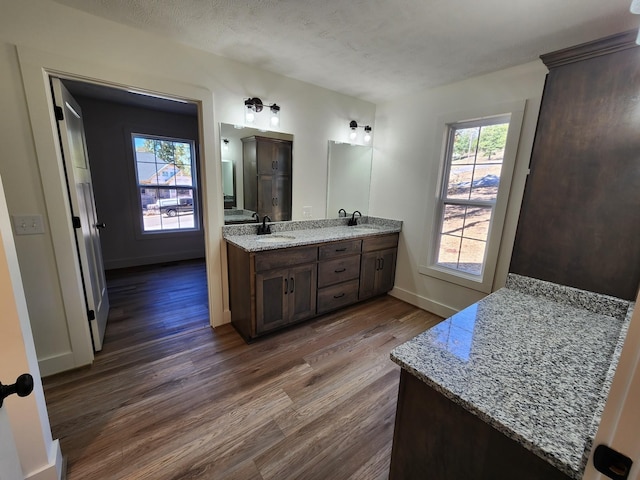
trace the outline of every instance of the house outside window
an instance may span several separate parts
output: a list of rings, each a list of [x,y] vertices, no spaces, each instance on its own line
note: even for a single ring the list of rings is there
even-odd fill
[[[431,228],[430,243],[426,248],[426,263],[418,267],[421,273],[489,293],[492,287],[509,194],[524,109],[522,108],[463,120],[449,121],[445,124],[443,153],[439,183],[439,194]]]
[[[140,199],[140,221],[143,233],[190,231],[199,229],[198,218],[197,185],[194,142],[190,140],[161,137],[134,133],[132,137],[138,194]]]

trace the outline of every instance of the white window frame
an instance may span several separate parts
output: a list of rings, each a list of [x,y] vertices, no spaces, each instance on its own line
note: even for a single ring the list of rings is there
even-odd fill
[[[427,213],[425,240],[422,259],[418,268],[419,273],[488,294],[492,291],[497,263],[517,154],[518,146],[525,108],[525,100],[444,115],[437,121],[437,146],[438,150],[435,154],[439,159],[439,168],[434,205]],[[451,127],[461,124],[469,124],[473,122],[481,125],[483,121],[506,116],[510,117],[498,192],[493,211],[485,251],[485,258],[481,275],[471,274],[437,264],[437,260],[444,202],[448,180],[449,166],[451,161],[450,136]]]
[[[197,173],[196,142],[192,139],[167,136],[149,133],[142,133],[136,129],[130,129],[129,134],[131,147],[133,172],[135,184],[135,194],[137,213],[136,213],[138,229],[137,234],[140,238],[147,238],[150,236],[178,236],[201,231],[200,217],[199,213],[200,207],[198,195],[199,181]],[[184,143],[189,144],[191,155],[191,168],[192,186],[181,186],[169,187],[148,185],[148,188],[169,189],[192,189],[194,226],[190,228],[167,229],[153,230],[145,230],[140,191],[141,186],[138,179],[138,172],[137,159],[135,149],[135,138],[149,138],[147,139]]]

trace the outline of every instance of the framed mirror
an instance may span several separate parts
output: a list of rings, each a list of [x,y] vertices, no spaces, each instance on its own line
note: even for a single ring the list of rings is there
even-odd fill
[[[267,215],[274,221],[285,221],[291,219],[291,175],[293,140],[294,135],[220,123],[221,143],[222,176],[225,224],[251,223],[256,221],[252,214]],[[273,165],[273,171],[267,172],[265,168],[271,169]]]
[[[368,215],[372,159],[372,146],[355,145],[329,140],[328,155],[327,214],[327,218],[334,218],[338,216],[338,210],[343,209],[350,214],[356,210],[364,215]]]

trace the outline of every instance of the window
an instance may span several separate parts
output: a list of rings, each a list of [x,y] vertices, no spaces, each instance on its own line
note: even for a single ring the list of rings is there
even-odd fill
[[[485,255],[493,213],[499,188],[509,122],[509,116],[482,120],[478,122],[463,122],[449,126],[446,156],[446,166],[440,201],[440,227],[435,262],[438,266],[477,276],[482,275],[485,262]]]
[[[524,109],[496,110],[487,116],[468,116],[474,120],[444,121],[444,144],[437,200],[433,215],[429,224],[431,241],[427,248],[426,266],[421,266],[419,272],[481,291],[490,292],[496,267],[512,176],[515,164],[515,155]]]
[[[196,191],[197,185],[195,171],[194,143],[190,140],[174,139],[138,134],[132,134],[138,193],[140,198],[142,231],[146,233],[188,230],[195,230],[199,229],[197,212],[198,208]]]

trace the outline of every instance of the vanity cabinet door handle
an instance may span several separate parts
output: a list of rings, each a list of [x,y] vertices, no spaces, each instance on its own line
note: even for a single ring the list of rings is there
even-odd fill
[[[278,165],[278,160],[276,160],[275,163],[275,170],[278,170],[279,164]]]
[[[384,258],[381,258],[380,261],[380,270],[383,270],[384,268]]]
[[[343,269],[337,269],[333,271],[336,273],[341,273],[346,271],[346,268],[341,268]]]
[[[288,280],[286,277],[284,280],[284,294],[286,295],[288,292],[289,294],[288,289]]]
[[[275,161],[272,161],[272,170],[275,170]]]
[[[291,288],[290,293],[294,293],[295,283],[293,276],[290,280],[290,282]]]
[[[345,293],[342,293],[338,295],[334,295],[333,298],[336,299],[343,297],[344,297]]]

